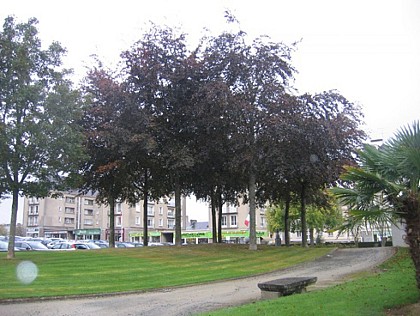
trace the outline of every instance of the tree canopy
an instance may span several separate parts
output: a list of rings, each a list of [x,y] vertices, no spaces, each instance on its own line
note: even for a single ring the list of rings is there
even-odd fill
[[[389,140],[378,148],[367,144],[359,153],[359,162],[357,166],[348,166],[345,173],[340,177],[348,186],[331,189],[343,203],[349,206],[350,210],[354,212],[354,216],[350,217],[350,222],[356,222],[361,219],[374,223],[380,221],[392,221],[395,216],[402,219],[405,226],[406,238],[416,270],[416,277],[418,288],[420,289],[420,205],[420,124],[417,120],[411,125],[402,128]]]
[[[223,203],[243,201],[250,205],[250,249],[256,249],[256,207],[289,200],[291,195],[300,196],[302,232],[306,243],[306,204],[311,204],[318,192],[337,180],[344,164],[352,162],[354,152],[365,134],[359,128],[362,116],[359,108],[336,91],[299,95],[292,85],[295,72],[292,62],[293,45],[275,42],[265,35],[251,40],[243,30],[225,31],[218,35],[203,37],[197,46],[190,49],[186,34],[176,29],[154,25],[135,43],[121,54],[120,70],[107,70],[100,62],[89,70],[82,85],[83,98],[83,118],[77,121],[79,97],[65,78],[66,71],[57,71],[64,50],[56,42],[46,51],[41,50],[34,26],[36,20],[17,26],[9,19],[1,38],[5,56],[1,62],[3,72],[1,104],[3,113],[2,146],[6,149],[1,160],[8,158],[10,168],[1,167],[1,194],[19,184],[18,192],[36,196],[46,195],[69,169],[74,167],[75,157],[82,157],[78,143],[82,140],[88,157],[79,165],[83,181],[80,189],[97,191],[99,200],[112,206],[118,199],[136,203],[141,197],[145,200],[144,235],[147,239],[147,201],[164,196],[174,197],[176,206],[175,243],[181,244],[181,195],[195,193],[198,197],[212,202],[214,228],[217,224],[215,210],[219,210],[218,233],[221,242],[221,215]],[[229,23],[238,23],[230,13],[226,17]],[[36,178],[36,191],[25,191],[27,187],[32,186]],[[14,137],[5,126],[14,126]],[[83,130],[83,137],[78,132],[78,122]],[[15,175],[22,178],[7,183]],[[19,181],[26,175],[31,181]],[[17,147],[21,152],[12,154]],[[110,219],[112,228],[113,213]]]
[[[147,190],[137,197],[148,197],[147,192],[155,192],[154,198],[160,195],[175,196],[176,214],[175,242],[180,243],[181,229],[180,196],[195,193],[198,197],[212,202],[213,227],[219,226],[218,234],[221,238],[221,209],[225,202],[238,203],[239,199],[250,204],[250,249],[256,249],[255,207],[286,198],[291,193],[300,194],[302,205],[302,225],[305,225],[305,201],[312,195],[337,180],[343,164],[352,160],[352,153],[365,135],[359,128],[361,113],[358,107],[334,90],[313,95],[297,95],[291,85],[295,70],[291,63],[292,47],[282,43],[275,43],[266,37],[256,38],[249,43],[244,31],[227,32],[203,38],[197,47],[189,51],[185,34],[172,28],[153,25],[129,50],[122,53],[122,68],[115,83],[118,91],[105,95],[113,99],[121,92],[124,96],[118,100],[109,100],[99,106],[123,102],[110,115],[125,118],[108,125],[110,142],[116,146],[109,154],[113,162],[118,161],[119,170],[127,165],[123,192],[138,184],[144,189],[146,179],[155,181],[148,183]],[[86,128],[98,132],[93,118]],[[104,159],[103,147],[99,147],[98,158]],[[100,111],[93,111],[99,120],[102,115]],[[216,223],[215,209],[219,210],[218,223]],[[229,22],[236,22],[230,15]],[[95,81],[98,88],[102,81]],[[132,139],[148,141],[133,142]],[[94,95],[95,88],[89,92]]]
[[[70,81],[65,78],[70,72],[62,69],[61,57],[66,53],[59,43],[53,42],[47,49],[43,50],[36,26],[38,21],[34,18],[25,23],[17,23],[13,17],[7,17],[0,35],[0,169],[0,194],[12,196],[12,207],[8,258],[14,257],[14,240],[19,196],[45,197],[52,191],[62,188],[66,175],[77,168],[79,159],[83,158],[81,143],[82,137],[78,123],[80,112],[79,93],[73,89]]]

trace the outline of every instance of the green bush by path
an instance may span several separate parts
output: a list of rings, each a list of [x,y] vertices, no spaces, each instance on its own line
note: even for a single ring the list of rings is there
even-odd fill
[[[238,307],[202,314],[215,316],[226,315],[266,315],[282,315],[286,316],[297,315],[327,315],[331,316],[340,315],[384,315],[384,311],[389,308],[416,302],[420,299],[420,294],[416,286],[414,268],[407,249],[400,249],[396,255],[381,266],[379,273],[344,283],[327,289],[284,297],[278,299],[262,301]]]
[[[318,248],[304,249],[300,247],[289,247],[260,246],[258,251],[250,251],[246,245],[210,244],[203,245],[176,247],[153,247],[118,249],[107,249],[83,251],[17,252],[15,260],[6,260],[6,253],[0,253],[0,299],[59,296],[148,290],[246,276],[277,270],[306,261],[313,260],[330,252],[333,248]],[[16,266],[23,261],[32,261],[38,268],[38,277],[31,284],[23,284],[16,278]]]

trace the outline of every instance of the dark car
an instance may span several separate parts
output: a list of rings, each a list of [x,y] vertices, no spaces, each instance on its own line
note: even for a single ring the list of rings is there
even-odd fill
[[[45,246],[45,245],[38,241],[15,241],[15,247],[20,250],[23,251],[23,250],[30,251],[45,251],[49,249]]]
[[[97,244],[93,242],[82,242],[78,243],[75,243],[76,247],[76,249],[81,249],[79,248],[77,247],[87,247],[89,249],[101,249],[101,247]]]

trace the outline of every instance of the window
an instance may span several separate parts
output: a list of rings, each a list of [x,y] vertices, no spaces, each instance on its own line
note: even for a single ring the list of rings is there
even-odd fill
[[[163,208],[161,205],[159,208],[159,214],[162,215],[163,215]]]
[[[94,203],[95,202],[91,199],[85,199],[84,201],[84,205],[93,205]]]
[[[37,215],[38,213],[38,205],[33,205],[29,206],[29,214],[32,215],[32,214]]]
[[[93,225],[93,220],[91,219],[85,219],[84,221],[84,225],[90,226]]]
[[[75,209],[74,208],[66,207],[65,209],[65,213],[68,214],[74,214],[75,213]]]
[[[231,215],[230,218],[230,222],[231,226],[237,226],[237,216],[235,215]]]
[[[84,215],[87,216],[93,216],[94,214],[94,213],[93,209],[85,209],[84,211]]]
[[[138,217],[135,217],[135,223],[136,225],[140,225],[140,217],[136,216]]]
[[[39,202],[38,198],[32,197],[30,198],[29,199],[29,204],[38,204]]]
[[[221,225],[226,227],[227,225],[227,217],[226,216],[222,216],[221,221]]]
[[[117,214],[121,214],[122,212],[122,204],[120,203],[116,203],[115,206],[115,213]]]
[[[65,224],[74,224],[75,220],[74,218],[67,218],[66,216],[65,220]]]
[[[116,218],[115,225],[118,226],[122,226],[122,216],[117,216]]]
[[[173,219],[168,219],[168,228],[169,228],[173,229],[175,225],[175,220]]]
[[[154,209],[153,205],[148,205],[147,210],[147,214],[150,216],[154,216]]]
[[[170,217],[174,217],[175,216],[174,211],[173,209],[168,209],[168,210],[167,216]]]
[[[28,226],[38,226],[38,216],[31,216],[29,217],[28,218]]]
[[[260,217],[261,223],[260,221],[260,225],[261,227],[265,227],[266,225],[266,218],[264,217]]]
[[[163,227],[163,220],[161,217],[159,220],[159,227]]]
[[[72,197],[67,196],[65,199],[65,202],[70,204],[74,204],[75,203],[75,199],[76,198]]]
[[[154,222],[153,218],[149,219],[148,218],[147,223],[148,227],[154,227]]]

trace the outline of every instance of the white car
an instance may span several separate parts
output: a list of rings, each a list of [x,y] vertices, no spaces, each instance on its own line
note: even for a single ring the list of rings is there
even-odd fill
[[[93,243],[79,242],[62,242],[54,245],[51,249],[54,250],[85,250],[96,249],[100,249],[102,248]]]
[[[6,241],[0,240],[0,252],[7,252],[8,250],[8,242]],[[19,249],[15,247],[15,251],[19,251]]]

